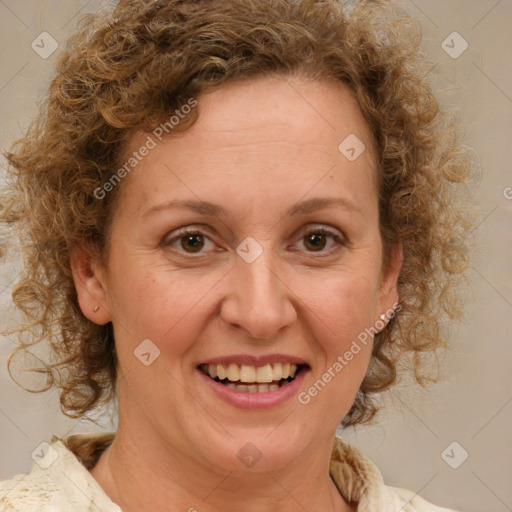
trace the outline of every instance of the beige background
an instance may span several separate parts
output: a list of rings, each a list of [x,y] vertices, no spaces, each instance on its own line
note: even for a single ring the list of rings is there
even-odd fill
[[[466,324],[451,327],[451,338],[454,348],[444,359],[445,381],[429,392],[417,391],[405,385],[382,398],[388,405],[379,425],[344,432],[343,436],[358,445],[377,463],[389,485],[409,488],[435,503],[462,511],[502,512],[512,510],[512,445],[511,438],[512,416],[511,356],[512,308],[512,274],[510,252],[512,248],[512,175],[510,171],[510,150],[512,131],[512,26],[512,1],[505,0],[403,0],[403,6],[422,22],[424,33],[423,45],[439,74],[436,90],[443,103],[460,111],[467,143],[474,150],[475,164],[481,168],[480,182],[475,192],[481,208],[478,227],[479,249],[475,255],[469,277],[471,288],[467,294],[468,314]],[[62,45],[82,14],[97,10],[101,0],[0,0],[1,65],[0,70],[0,144],[2,149],[23,132],[47,86],[57,52],[45,60],[31,49],[31,42],[45,30]],[[3,337],[0,341],[0,480],[30,469],[32,451],[53,434],[63,436],[97,427],[67,419],[59,413],[55,393],[31,395],[12,383],[5,369],[6,355],[13,346],[10,340]],[[0,272],[0,296],[3,326],[12,321],[9,286],[16,274],[17,262],[8,257]],[[442,49],[442,42],[456,30],[470,46],[460,57],[453,59]],[[455,52],[463,42],[456,34],[447,40]],[[465,450],[469,457],[456,469],[452,469],[443,458],[455,465],[462,460]],[[102,417],[103,428],[110,429],[108,418]],[[459,444],[443,452],[454,441]]]

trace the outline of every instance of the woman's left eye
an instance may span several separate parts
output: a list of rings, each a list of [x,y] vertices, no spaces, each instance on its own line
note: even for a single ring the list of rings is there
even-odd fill
[[[308,250],[308,252],[329,252],[329,250],[324,250],[328,243],[327,241],[329,238],[335,242],[330,246],[343,245],[344,243],[343,239],[335,232],[324,228],[312,228],[302,235],[301,239],[304,243],[304,245]]]
[[[189,254],[195,254],[209,251],[202,251],[205,247],[214,249],[215,244],[206,234],[199,230],[192,230],[188,229],[179,233],[171,239],[165,239],[162,246],[170,246],[179,251],[183,251]],[[299,241],[304,243],[307,252],[317,252],[322,253],[329,252],[329,248],[325,250],[328,245],[328,239],[332,239],[331,248],[337,245],[343,245],[344,241],[337,233],[324,228],[313,228],[304,233]]]

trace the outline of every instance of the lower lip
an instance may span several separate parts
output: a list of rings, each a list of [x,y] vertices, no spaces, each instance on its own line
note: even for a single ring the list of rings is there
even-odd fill
[[[212,379],[200,370],[197,370],[203,380],[212,390],[216,396],[228,404],[241,409],[267,409],[279,406],[297,394],[306,374],[309,370],[303,367],[295,379],[273,391],[252,393],[234,390]]]

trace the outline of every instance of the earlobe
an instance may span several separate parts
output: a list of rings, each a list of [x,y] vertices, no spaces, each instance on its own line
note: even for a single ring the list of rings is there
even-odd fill
[[[98,262],[98,258],[92,254],[89,250],[82,248],[71,253],[70,258],[71,269],[80,308],[85,317],[99,325],[103,325],[111,321],[111,316],[107,308],[107,290],[104,275]]]

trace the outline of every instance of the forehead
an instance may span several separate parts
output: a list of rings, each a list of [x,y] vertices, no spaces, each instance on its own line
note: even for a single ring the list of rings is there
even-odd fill
[[[342,173],[363,174],[369,178],[370,188],[376,189],[375,145],[368,126],[361,113],[354,96],[347,86],[332,82],[317,82],[281,77],[267,77],[254,80],[230,83],[197,98],[199,113],[197,121],[187,131],[164,136],[161,141],[153,134],[148,134],[155,142],[155,146],[123,183],[123,187],[134,187],[153,195],[159,192],[154,188],[167,179],[165,175],[174,174],[175,179],[182,171],[188,178],[194,176],[200,181],[229,180],[233,184],[236,179],[249,188],[254,185],[261,189],[263,182],[272,187],[289,178],[307,183],[317,180],[319,175],[336,168]],[[137,133],[130,140],[126,151],[125,158],[147,143],[148,133]],[[138,195],[141,201],[148,200],[147,194]],[[358,158],[352,161],[355,151]]]

